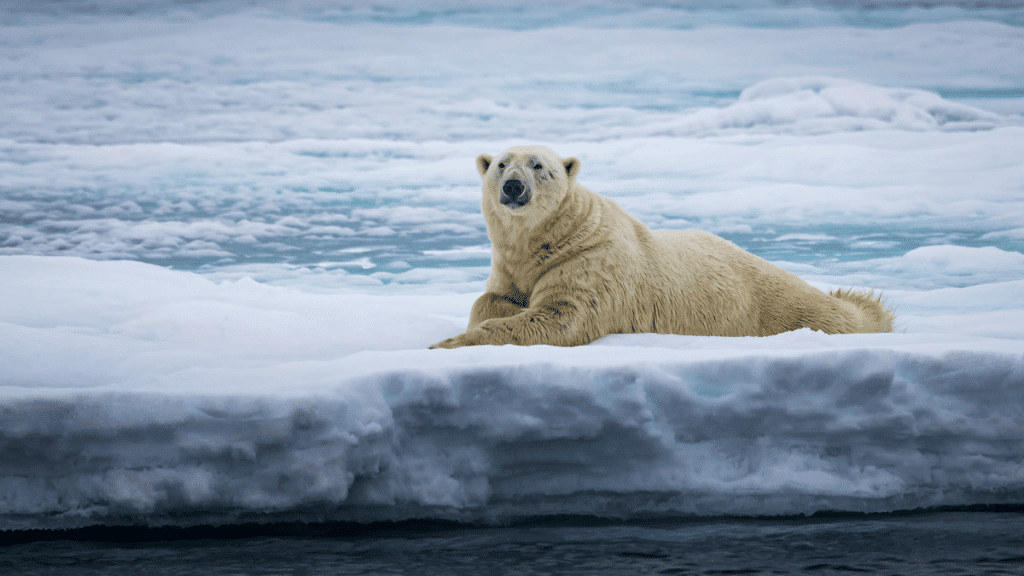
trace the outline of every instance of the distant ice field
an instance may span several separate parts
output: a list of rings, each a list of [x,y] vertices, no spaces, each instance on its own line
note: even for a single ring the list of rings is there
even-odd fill
[[[814,20],[807,14],[843,14],[820,5],[762,11],[809,20],[801,27],[750,27],[753,11],[729,10],[711,3],[696,12],[660,7],[620,14],[618,4],[595,5],[591,17],[560,26],[531,24],[529,9],[510,23],[503,8],[453,10],[449,16],[405,23],[400,6],[338,8],[334,18],[301,3],[246,10],[227,2],[186,6],[153,3],[137,17],[118,17],[116,5],[45,4],[8,6],[0,56],[0,164],[3,168],[0,254],[60,254],[102,259],[128,258],[184,269],[212,269],[259,264],[263,280],[290,276],[341,272],[400,282],[443,268],[478,281],[489,261],[473,157],[520,142],[541,143],[583,159],[582,183],[615,199],[653,228],[700,228],[719,233],[767,259],[823,265],[898,256],[918,247],[940,244],[1022,250],[1022,162],[1018,147],[1024,110],[1024,41],[1019,28],[972,11],[979,19],[955,19],[959,6],[892,9],[903,25],[883,27]],[[652,11],[707,16],[698,26],[652,28],[641,16]],[[482,9],[490,24],[467,25],[459,19]],[[366,22],[358,14],[392,15],[393,21]]]
[[[290,519],[332,521],[438,518],[487,522],[545,514],[683,516],[802,514],[823,510],[881,512],[921,507],[1024,503],[1024,16],[1018,6],[971,2],[808,3],[589,3],[398,3],[87,1],[3,3],[0,23],[0,529]],[[474,158],[520,143],[541,143],[582,162],[579,180],[654,228],[708,230],[827,289],[847,287],[878,289],[898,316],[895,334],[831,336],[804,329],[763,339],[614,334],[585,347],[476,347],[444,352],[426,347],[463,330],[489,271],[490,252]]]
[[[130,259],[218,274],[237,269],[271,282],[298,276],[330,276],[337,286],[429,282],[432,274],[457,274],[467,280],[483,280],[489,263],[489,243],[480,209],[479,179],[472,161],[481,150],[496,153],[515,142],[425,142],[292,140],[278,143],[55,145],[6,143],[8,155],[22,154],[7,178],[0,253],[66,255],[105,259]],[[906,132],[887,130],[806,136],[742,134],[695,139],[660,136],[596,142],[550,143],[563,154],[582,158],[581,181],[597,192],[613,198],[652,228],[699,228],[718,233],[759,255],[805,273],[834,274],[874,267],[917,248],[950,245],[1003,251],[1011,270],[1019,270],[1016,256],[1024,245],[1024,163],[1017,145],[1024,137],[1024,128],[1012,126],[976,132]],[[898,287],[928,281],[917,277],[883,287]]]

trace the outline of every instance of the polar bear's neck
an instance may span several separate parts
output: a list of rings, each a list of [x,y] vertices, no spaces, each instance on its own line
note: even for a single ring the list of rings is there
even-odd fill
[[[587,247],[589,238],[593,237],[602,224],[607,200],[573,181],[571,186],[556,209],[539,219],[487,217],[488,231],[492,243],[494,264],[529,275],[551,265],[557,260]]]

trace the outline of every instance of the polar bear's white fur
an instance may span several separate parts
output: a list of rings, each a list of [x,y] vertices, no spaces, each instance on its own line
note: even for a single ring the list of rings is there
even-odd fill
[[[694,230],[651,230],[612,201],[593,192],[576,182],[581,163],[576,157],[562,158],[547,147],[515,146],[494,157],[482,153],[475,162],[483,180],[482,208],[493,248],[492,269],[484,294],[475,301],[466,333],[439,342],[432,348],[452,348],[469,345],[540,344],[567,346],[584,345],[607,334],[644,332],[689,335],[734,336],[765,336],[806,327],[830,333],[892,332],[893,314],[870,292],[834,291],[827,295],[796,276],[712,234]]]

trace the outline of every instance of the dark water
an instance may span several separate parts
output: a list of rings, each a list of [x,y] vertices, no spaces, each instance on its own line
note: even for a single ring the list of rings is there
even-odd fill
[[[532,522],[508,527],[477,527],[412,524],[355,526],[277,526],[273,528],[165,530],[81,530],[69,533],[3,533],[0,551],[0,573],[24,575],[135,574],[141,576],[191,574],[200,575],[349,575],[353,574],[470,575],[580,574],[597,575],[656,574],[1024,574],[1024,512],[940,512],[919,514],[785,520],[684,520],[602,525],[576,520]],[[58,539],[71,534],[76,540]]]

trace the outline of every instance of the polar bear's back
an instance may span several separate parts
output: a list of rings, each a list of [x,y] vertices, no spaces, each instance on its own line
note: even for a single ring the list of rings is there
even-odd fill
[[[758,306],[755,298],[757,258],[724,239],[700,230],[651,230],[653,258],[658,273],[654,277],[662,283],[655,287],[654,293],[664,293],[669,305],[659,308],[659,332],[681,334],[736,336],[757,334]]]
[[[674,260],[690,269],[698,269],[707,268],[706,273],[716,273],[739,276],[735,281],[754,282],[759,274],[779,275],[804,283],[796,275],[781,269],[763,259],[716,235],[700,230],[652,230],[652,236],[657,243],[662,254],[669,258],[670,262]]]
[[[681,267],[701,277],[715,277],[735,286],[738,282],[752,288],[757,274],[772,273],[776,270],[783,272],[766,261],[742,249],[733,243],[710,233],[698,230],[651,230],[652,236],[656,244],[659,255],[664,259],[664,265],[670,268]]]
[[[780,268],[720,237],[698,230],[654,230],[651,235],[660,266],[664,272],[661,277],[677,308],[693,310],[689,313],[675,313],[669,321],[675,324],[666,332],[726,335],[769,335],[806,327],[830,333],[875,332],[891,331],[891,314],[878,299],[857,292],[839,291],[827,294],[809,285],[798,276]],[[684,279],[681,285],[675,279]]]

